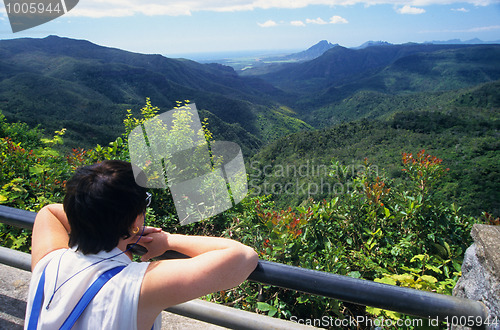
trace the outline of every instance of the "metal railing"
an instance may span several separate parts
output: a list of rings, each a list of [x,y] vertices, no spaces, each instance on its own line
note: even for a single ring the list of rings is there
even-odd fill
[[[455,317],[461,317],[487,320],[488,310],[481,302],[450,296],[359,279],[266,261],[259,260],[258,266],[247,280],[340,300],[355,304],[375,307],[429,319],[449,320]],[[172,307],[168,311],[218,325],[233,328],[251,328],[255,329],[289,327],[291,322],[287,322],[280,325],[268,323],[258,323],[257,319],[263,315],[240,311],[231,308],[227,311],[217,313],[212,309],[213,305],[225,308],[222,306],[199,301],[191,305],[187,303]],[[4,206],[0,206],[0,221],[13,226],[31,229],[36,215],[34,212],[25,211]],[[19,268],[25,269],[26,257],[23,262],[21,257],[6,257],[5,248],[0,251],[0,262]],[[245,317],[233,314],[240,312],[251,314],[252,322]],[[163,258],[172,258],[172,253],[166,253]],[[292,326],[300,326],[296,322]]]

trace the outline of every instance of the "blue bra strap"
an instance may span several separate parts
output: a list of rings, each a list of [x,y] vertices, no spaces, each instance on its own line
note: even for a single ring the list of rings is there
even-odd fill
[[[31,314],[29,320],[27,329],[30,330],[36,330],[38,321],[42,306],[44,294],[45,271],[45,267],[40,278],[37,288],[32,306]]]
[[[78,319],[90,302],[99,291],[110,279],[121,271],[126,266],[118,266],[107,271],[99,276],[99,277],[86,291],[61,327],[60,330],[66,330],[71,329]]]

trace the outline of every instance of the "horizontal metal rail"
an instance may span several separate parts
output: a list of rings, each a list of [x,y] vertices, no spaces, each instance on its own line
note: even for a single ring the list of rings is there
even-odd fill
[[[36,215],[36,213],[34,212],[19,209],[0,205],[0,222],[16,227],[28,229],[32,229]]]
[[[471,317],[486,321],[488,314],[488,310],[481,302],[450,296],[364,280],[323,272],[271,262],[260,260],[258,265],[254,272],[249,276],[248,280],[298,291],[340,300],[356,304],[381,308],[419,317],[444,320],[454,317]],[[28,212],[0,206],[0,221],[11,224],[28,228],[33,224],[34,214]],[[163,258],[171,258],[175,253],[170,252]]]
[[[273,329],[280,330],[299,329],[310,330],[315,328],[285,320],[273,318],[264,315],[236,309],[218,304],[205,301],[199,299],[195,299],[185,303],[179,304],[166,309],[167,312],[183,316],[227,328],[234,329],[246,329],[250,330]],[[31,269],[31,255],[23,252],[17,251],[0,246],[0,263],[9,266],[28,271]]]

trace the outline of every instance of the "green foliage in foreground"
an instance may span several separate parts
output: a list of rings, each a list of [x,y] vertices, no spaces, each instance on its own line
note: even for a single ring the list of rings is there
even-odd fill
[[[171,232],[224,236],[238,240],[255,248],[261,259],[359,278],[449,294],[459,277],[463,254],[470,241],[469,233],[473,223],[480,221],[463,213],[460,207],[447,201],[435,188],[450,174],[442,160],[420,151],[416,154],[404,153],[399,168],[401,175],[396,180],[374,169],[375,165],[366,161],[353,172],[350,164],[334,159],[328,167],[328,175],[337,184],[345,188],[342,194],[321,200],[306,199],[297,207],[278,208],[269,196],[249,196],[234,208],[208,220],[182,227],[178,225],[169,191],[152,190],[154,197],[152,207],[148,211],[148,224],[162,227]],[[0,204],[35,211],[47,203],[61,202],[65,181],[76,167],[105,159],[128,159],[126,136],[120,137],[108,146],[97,146],[93,150],[74,149],[68,156],[56,151],[57,144],[61,143],[64,129],[57,132],[52,139],[43,138],[39,129],[27,130],[23,124],[8,124],[0,117],[0,160],[2,164],[0,175]],[[407,318],[402,315],[377,309],[357,307],[333,300],[251,283],[245,283],[237,288],[208,295],[205,299],[248,310],[288,319],[293,315],[302,318],[312,318],[327,315],[338,318],[360,315],[378,317]],[[0,245],[29,252],[30,232],[0,224]],[[136,118],[130,111],[124,121],[126,133],[160,111],[148,101],[141,111],[142,118]],[[212,135],[204,123],[205,136],[209,141]]]
[[[352,176],[346,176],[349,164],[345,165],[335,161],[330,168],[330,176],[340,184],[349,188],[335,198],[319,201],[309,200],[294,209],[276,210],[266,198],[257,198],[246,200],[242,213],[234,219],[227,233],[249,245],[256,247],[263,259],[317,270],[441,293],[450,294],[459,277],[463,253],[470,243],[469,231],[477,220],[462,213],[459,207],[440,198],[434,189],[448,170],[442,166],[442,160],[419,151],[416,155],[404,154],[402,167],[404,180],[394,180],[373,171],[373,164],[367,163]],[[258,306],[269,314],[289,318],[293,315],[305,315],[312,318],[320,318],[324,315],[344,317],[366,313],[396,318],[406,317],[398,314],[371,308],[364,310],[331,300],[264,286]]]

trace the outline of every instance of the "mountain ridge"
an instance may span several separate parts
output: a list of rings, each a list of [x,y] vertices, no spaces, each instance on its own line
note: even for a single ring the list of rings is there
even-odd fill
[[[98,133],[100,124],[111,128],[89,139],[88,144],[113,140],[123,129],[122,121],[125,116],[125,110],[130,108],[138,110],[144,103],[147,97],[151,98],[153,104],[167,110],[175,106],[175,101],[187,99],[197,103],[199,109],[210,112],[228,124],[239,124],[248,133],[264,142],[266,138],[273,135],[277,131],[266,123],[273,121],[286,133],[299,127],[307,129],[308,125],[293,117],[293,113],[285,113],[273,99],[284,93],[259,79],[240,77],[230,67],[214,64],[202,64],[187,60],[172,59],[156,54],[140,54],[97,45],[87,41],[52,36],[42,39],[25,38],[0,41],[0,108],[9,120],[21,120],[33,125],[42,124],[52,130],[58,129],[56,121],[64,120],[63,124],[68,125],[77,130],[78,138],[85,136],[84,130],[79,128],[78,122]],[[272,118],[286,116],[287,120],[281,124]],[[33,113],[38,113],[35,121]]]
[[[361,49],[353,49],[340,46],[332,48],[316,59],[307,62],[287,65],[278,71],[258,76],[273,85],[286,91],[295,91],[299,90],[305,94],[315,92],[328,88],[345,84],[360,78],[359,74],[365,73],[365,76],[372,74],[376,71],[384,68],[397,60],[410,55],[418,53],[426,54],[449,50],[479,47],[486,47],[482,45],[444,45],[422,44],[404,44],[400,45],[382,45],[374,47],[369,47]],[[490,45],[498,49],[500,45]]]
[[[388,45],[384,43],[361,49],[351,49],[322,41],[314,46],[330,48],[314,60],[287,66],[285,70],[258,77],[240,77],[233,68],[216,63],[204,64],[184,59],[172,59],[156,54],[142,54],[96,45],[88,41],[51,36],[43,39],[22,38],[0,42],[0,108],[9,120],[21,120],[33,124],[40,123],[52,130],[59,129],[61,124],[72,128],[76,140],[86,137],[85,131],[92,132],[89,144],[108,139],[120,134],[125,109],[140,109],[147,96],[162,109],[171,109],[177,100],[188,99],[197,103],[198,108],[212,114],[219,125],[235,131],[227,134],[240,137],[239,142],[247,140],[250,146],[263,145],[274,139],[294,132],[362,118],[375,118],[394,110],[392,104],[404,104],[402,100],[415,98],[412,93],[428,92],[431,99],[434,92],[464,88],[500,78],[500,45],[448,45],[416,44]],[[376,99],[383,103],[389,102],[386,110],[372,104]],[[99,124],[111,128],[99,134]],[[221,135],[225,130],[214,128]]]
[[[460,39],[440,40],[427,41],[423,43],[440,44],[499,44],[500,40],[490,41],[484,41],[480,39],[476,38],[475,38],[463,41]]]

